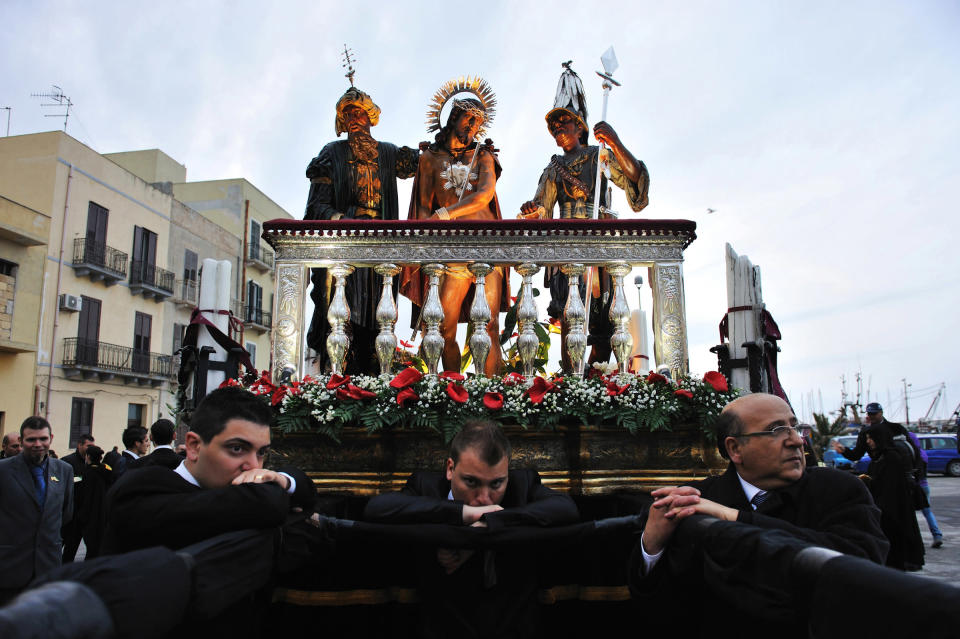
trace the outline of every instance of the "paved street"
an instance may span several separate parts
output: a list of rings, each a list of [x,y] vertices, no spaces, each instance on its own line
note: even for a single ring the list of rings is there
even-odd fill
[[[926,563],[923,570],[915,574],[946,580],[955,585],[960,585],[960,478],[935,475],[928,477],[931,490],[931,505],[941,530],[944,535],[944,545],[938,549],[931,549],[932,538],[925,520],[921,512],[917,511],[918,522],[926,547]]]

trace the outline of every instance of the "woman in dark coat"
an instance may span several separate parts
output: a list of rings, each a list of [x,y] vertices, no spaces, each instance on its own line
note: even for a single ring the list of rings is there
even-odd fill
[[[895,443],[888,429],[874,425],[866,430],[866,441],[870,452],[871,460],[867,473],[870,479],[868,485],[876,504],[881,509],[881,527],[890,542],[890,550],[886,562],[888,566],[909,571],[920,570],[924,562],[924,548],[915,513],[914,498],[913,459],[907,444],[901,445]]]
[[[107,491],[113,482],[113,473],[111,467],[101,463],[104,455],[103,450],[94,445],[89,445],[85,453],[85,463],[81,471],[80,479],[75,488],[75,517],[81,530],[86,549],[86,559],[92,559],[98,556],[105,527],[104,498]]]

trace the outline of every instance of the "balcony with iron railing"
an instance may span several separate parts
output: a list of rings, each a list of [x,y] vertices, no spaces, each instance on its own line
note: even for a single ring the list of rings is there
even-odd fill
[[[174,273],[158,267],[154,264],[140,260],[135,260],[131,263],[130,280],[130,290],[133,295],[142,295],[146,298],[152,297],[159,302],[171,297],[174,293],[175,279]]]
[[[381,328],[376,347],[382,370],[388,370],[396,347],[394,281],[404,266],[419,272],[424,285],[422,311],[424,360],[429,372],[436,373],[444,343],[438,327],[445,317],[439,294],[439,279],[451,264],[467,265],[480,289],[488,272],[498,266],[510,267],[523,277],[517,305],[517,348],[525,376],[533,375],[539,342],[536,331],[539,310],[535,302],[533,280],[548,266],[568,273],[571,293],[590,275],[591,267],[603,267],[612,277],[610,312],[613,334],[609,339],[620,370],[627,371],[633,342],[629,329],[631,312],[623,282],[634,266],[650,268],[653,308],[654,355],[659,368],[666,369],[675,379],[689,370],[682,268],[683,251],[696,238],[694,222],[685,220],[530,220],[306,221],[274,220],[264,224],[265,238],[276,251],[275,295],[276,323],[284,328],[273,333],[273,374],[276,379],[290,379],[302,375],[305,354],[303,348],[305,301],[311,266],[327,268],[334,281],[328,311],[331,328],[326,346],[334,372],[340,373],[349,340],[344,330],[351,314],[344,293],[344,280],[358,267],[373,267],[385,280],[376,316]],[[569,357],[575,375],[583,375],[588,339],[588,300],[572,293],[562,317],[570,331],[562,346]],[[483,329],[492,316],[484,295],[475,295],[469,313],[474,329],[470,344],[475,365],[481,364],[490,348],[496,348]]]
[[[128,255],[105,244],[86,237],[81,237],[74,240],[73,259],[71,265],[74,269],[77,276],[84,277],[89,277],[91,281],[102,281],[106,286],[110,286],[124,279],[126,275]]]
[[[271,317],[271,313],[263,311],[261,308],[246,306],[243,310],[244,325],[249,328],[257,332],[262,333],[269,331],[272,326]]]
[[[193,279],[181,279],[176,282],[173,298],[174,303],[181,306],[193,307],[197,306],[199,286],[197,281]]]
[[[254,242],[249,245],[248,254],[246,258],[246,264],[261,272],[267,272],[273,269],[274,265],[274,254],[272,250],[265,245],[259,242]]]
[[[62,364],[65,376],[69,378],[96,379],[105,381],[119,377],[128,383],[136,383],[143,386],[157,386],[174,379],[173,356],[142,351],[129,347],[80,338],[71,337],[63,339],[63,357]]]

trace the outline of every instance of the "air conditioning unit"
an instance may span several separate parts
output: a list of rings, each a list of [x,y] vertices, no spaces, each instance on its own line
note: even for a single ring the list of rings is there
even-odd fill
[[[66,311],[77,312],[82,310],[82,297],[68,294],[61,294],[59,300],[59,309],[62,311]]]

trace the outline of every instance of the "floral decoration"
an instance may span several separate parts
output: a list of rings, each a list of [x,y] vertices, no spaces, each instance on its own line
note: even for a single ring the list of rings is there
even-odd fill
[[[469,418],[486,418],[527,428],[549,428],[569,423],[616,425],[632,432],[666,430],[680,424],[696,424],[710,436],[711,427],[724,405],[739,395],[719,372],[708,372],[703,379],[683,377],[675,382],[655,372],[644,376],[631,373],[595,374],[585,378],[553,376],[528,378],[513,372],[499,378],[455,373],[428,376],[411,366],[394,375],[368,376],[321,375],[285,385],[273,385],[266,371],[252,383],[229,379],[223,385],[240,386],[261,397],[275,410],[277,427],[283,432],[318,432],[338,441],[343,427],[362,426],[372,433],[388,427],[426,429],[441,432],[448,441]]]

